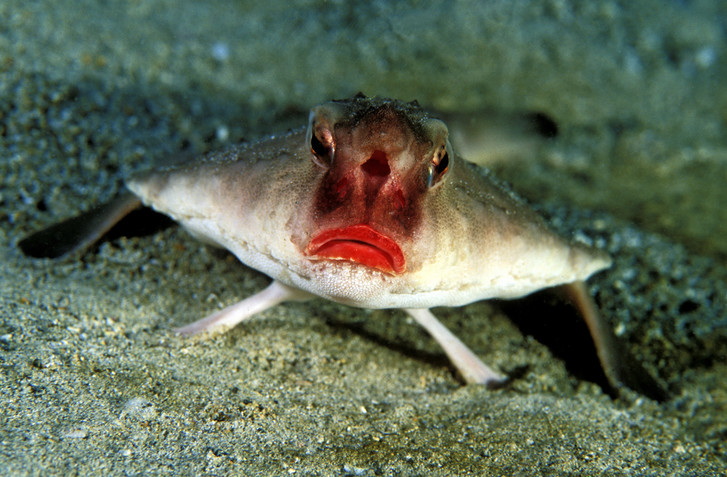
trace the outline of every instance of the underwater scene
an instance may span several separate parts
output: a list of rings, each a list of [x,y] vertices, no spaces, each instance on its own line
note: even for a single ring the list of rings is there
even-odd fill
[[[727,465],[727,117],[727,3],[712,0],[631,2],[550,0],[494,1],[297,1],[169,0],[37,2],[0,2],[0,178],[0,472],[4,475],[620,475],[725,475]]]

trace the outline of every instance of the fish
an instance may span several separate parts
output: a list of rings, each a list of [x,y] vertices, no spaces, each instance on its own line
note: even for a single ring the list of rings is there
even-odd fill
[[[199,240],[228,250],[244,264],[272,278],[268,288],[175,331],[180,334],[206,336],[223,333],[263,311],[284,302],[322,298],[360,309],[403,309],[437,341],[464,382],[497,388],[506,384],[509,378],[486,364],[430,312],[432,307],[457,307],[492,298],[515,299],[546,288],[564,289],[586,322],[604,372],[615,390],[628,387],[657,400],[666,399],[666,391],[625,348],[598,312],[583,283],[588,277],[611,266],[611,258],[598,249],[559,236],[516,192],[485,169],[462,159],[452,147],[448,126],[417,103],[359,94],[346,99],[329,101],[311,108],[307,126],[206,154],[191,161],[160,167],[131,176],[125,183],[127,189],[110,202],[26,237],[17,244],[27,256],[64,258],[92,246],[128,213],[144,205],[172,218]]]

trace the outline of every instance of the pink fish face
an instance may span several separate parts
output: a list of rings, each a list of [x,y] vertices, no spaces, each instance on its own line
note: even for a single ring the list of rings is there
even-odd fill
[[[311,158],[322,174],[306,219],[310,230],[299,246],[311,261],[328,260],[345,261],[392,275],[404,274],[408,269],[413,239],[418,236],[422,220],[422,203],[428,192],[437,185],[449,168],[447,133],[446,126],[438,120],[429,118],[400,102],[373,103],[368,99],[364,102],[328,103],[314,109],[311,114],[307,139],[311,149]]]

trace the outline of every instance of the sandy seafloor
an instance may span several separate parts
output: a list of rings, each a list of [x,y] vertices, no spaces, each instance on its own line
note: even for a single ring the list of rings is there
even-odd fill
[[[0,475],[724,475],[727,466],[727,286],[726,277],[727,187],[727,3],[715,1],[572,2],[568,1],[424,2],[266,1],[7,1],[0,2],[0,446]],[[507,318],[513,307],[503,303],[482,303],[435,313],[489,364],[513,375],[512,385],[497,391],[461,385],[432,339],[398,312],[356,310],[321,301],[280,306],[224,336],[202,343],[176,337],[170,330],[261,289],[269,279],[172,228],[150,236],[119,238],[82,256],[58,262],[24,258],[15,247],[20,237],[115,195],[127,175],[179,151],[202,151],[305,123],[308,107],[327,99],[344,97],[359,91],[411,100],[446,111],[538,111],[556,120],[560,135],[521,157],[492,165],[565,233],[588,237],[615,257],[614,267],[588,282],[605,316],[633,351],[673,394],[661,404],[627,391],[614,400],[586,375],[571,371],[581,355],[567,360]],[[548,324],[536,302],[525,321]],[[581,342],[563,328],[560,346]]]

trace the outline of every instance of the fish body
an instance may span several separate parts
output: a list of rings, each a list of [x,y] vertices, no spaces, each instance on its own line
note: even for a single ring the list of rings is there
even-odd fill
[[[121,194],[116,200],[26,238],[18,244],[28,255],[65,256],[96,241],[117,221],[141,203],[173,218],[201,240],[228,249],[243,263],[273,278],[272,284],[260,292],[177,331],[183,334],[221,333],[283,301],[319,297],[359,308],[402,308],[437,340],[466,382],[500,386],[507,379],[484,363],[438,321],[428,308],[440,306],[459,306],[489,298],[516,298],[541,289],[561,285],[568,287],[588,326],[604,370],[614,387],[625,385],[661,399],[665,394],[659,385],[630,356],[598,314],[581,282],[611,264],[610,258],[601,251],[565,239],[553,232],[527,204],[488,172],[461,159],[450,144],[448,127],[414,103],[358,95],[349,99],[328,102],[312,108],[307,127],[206,155],[193,161],[138,174],[127,181],[128,192]],[[53,252],[42,252],[49,243]]]
[[[145,173],[127,181],[127,187],[147,205],[179,222],[196,236],[232,251],[242,262],[287,285],[333,301],[364,308],[428,308],[436,306],[458,306],[489,298],[515,298],[546,287],[582,280],[611,264],[609,258],[599,251],[567,241],[550,231],[542,219],[514,194],[482,169],[460,159],[447,140],[448,129],[442,122],[403,102],[365,98],[325,104],[313,110],[308,128],[209,155],[190,164]],[[333,150],[318,159],[311,142],[328,134]],[[439,156],[446,156],[446,171],[430,171]]]

